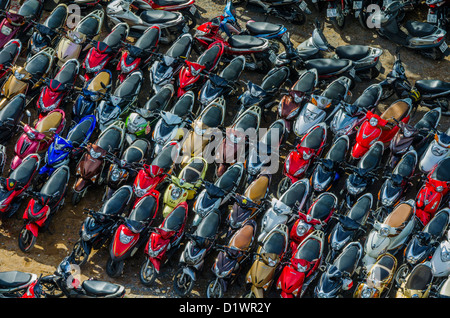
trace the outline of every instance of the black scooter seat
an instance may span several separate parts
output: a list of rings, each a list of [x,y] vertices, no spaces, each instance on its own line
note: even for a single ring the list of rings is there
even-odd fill
[[[272,34],[280,32],[280,31],[283,27],[283,25],[266,22],[262,22],[249,21],[246,25],[247,30],[252,34]]]
[[[87,294],[99,296],[103,296],[110,295],[114,294],[118,292],[121,286],[116,284],[111,283],[102,281],[90,280],[86,280],[82,282],[82,287],[86,292]]]
[[[168,6],[181,5],[189,2],[189,0],[154,0],[153,2],[159,6]]]
[[[309,60],[305,62],[305,68],[309,70],[315,68],[319,75],[334,73],[347,68],[352,65],[353,61],[346,59],[338,59],[324,58],[315,59]]]
[[[67,183],[67,178],[70,174],[70,172],[68,168],[67,169],[61,168],[63,169],[58,169],[53,173],[52,174],[48,180],[44,185],[40,191],[41,194],[48,196],[57,194],[59,191],[59,194],[58,199],[63,196],[63,192],[65,187]],[[56,202],[58,201],[57,199]]]
[[[228,39],[228,43],[229,43],[231,47],[240,48],[244,48],[242,49],[249,48],[258,47],[263,45],[267,42],[263,40],[263,39],[248,35],[233,35]]]
[[[4,47],[0,52],[0,64],[2,64],[2,65],[6,63],[10,64],[18,52],[19,47],[18,46],[16,43],[10,43],[10,44]]]
[[[422,37],[433,34],[437,29],[437,27],[431,24],[425,22],[411,21],[407,21],[404,25],[410,35],[417,37]]]
[[[143,50],[149,49],[156,45],[157,40],[158,42],[159,36],[159,30],[156,28],[152,28],[146,32],[136,41],[135,46]]]
[[[301,145],[303,147],[309,148],[317,150],[320,146],[322,143],[324,135],[324,131],[322,127],[317,126],[317,127],[312,130],[305,138],[302,142]]]
[[[167,11],[161,10],[149,10],[145,11],[140,14],[140,18],[144,21],[150,24],[164,23],[178,19],[178,15],[175,13]]]
[[[59,71],[55,78],[55,80],[59,82],[64,85],[73,82],[78,72],[77,66],[78,66],[77,62],[75,61],[70,61],[65,64],[65,65],[63,69]]]
[[[449,82],[445,82],[441,80],[417,80],[415,83],[416,88],[421,92],[436,93],[440,93],[448,91],[450,91],[450,84]]]
[[[29,157],[22,161],[22,162],[10,175],[9,177],[14,180],[18,182],[23,184],[27,184],[33,173],[36,169],[36,165],[37,161],[34,157]]]
[[[360,45],[344,45],[346,46],[341,46],[337,47],[335,51],[337,55],[341,58],[353,60],[359,60],[368,56],[370,52],[370,48],[368,46]]]
[[[30,280],[32,276],[31,274],[18,271],[7,271],[5,272],[0,272],[0,288],[2,289],[19,287],[19,286],[27,284]]]

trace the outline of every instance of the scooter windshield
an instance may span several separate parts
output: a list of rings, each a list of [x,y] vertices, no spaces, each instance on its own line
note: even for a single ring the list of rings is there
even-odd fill
[[[279,200],[275,198],[273,198],[272,201],[272,206],[274,211],[279,214],[288,213],[291,211],[291,208],[284,203]]]
[[[161,111],[161,117],[164,121],[166,123],[169,125],[177,125],[181,123],[182,122],[182,118],[172,113],[163,111],[162,113]]]
[[[251,82],[249,82],[248,85],[248,89],[251,95],[251,96],[255,97],[262,98],[266,95],[266,93],[260,86],[255,84]]]
[[[328,50],[329,44],[322,32],[323,31],[319,30],[317,28],[313,30],[312,37],[313,45],[320,50],[324,50],[322,51]]]

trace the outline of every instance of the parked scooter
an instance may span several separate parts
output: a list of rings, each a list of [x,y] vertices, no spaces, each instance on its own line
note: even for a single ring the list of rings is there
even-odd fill
[[[432,287],[433,277],[432,269],[430,263],[431,262],[424,262],[416,265],[404,280],[399,287],[396,293],[395,298],[428,298]]]
[[[5,81],[12,69],[16,64],[18,58],[22,50],[22,42],[18,39],[12,39],[6,43],[0,51],[0,78],[1,82]]]
[[[447,131],[443,132],[436,131],[434,135],[434,140],[432,140],[421,157],[418,165],[419,169],[423,174],[427,174],[432,171],[433,168],[437,166],[438,163],[450,156],[450,128],[448,128]]]
[[[450,14],[449,4],[447,0],[428,0],[425,2],[428,7],[427,22],[431,24],[435,24],[438,27],[445,30],[449,30],[450,23],[449,12]]]
[[[250,254],[254,244],[254,238],[257,230],[257,226],[255,220],[249,220],[244,223],[240,229],[236,231],[229,241],[227,245],[220,245],[216,244],[213,248],[219,251],[212,268],[215,277],[207,284],[206,295],[209,298],[222,298],[226,292],[229,286],[235,282],[244,264],[249,260]]]
[[[363,252],[363,248],[360,242],[351,242],[345,246],[340,254],[334,259],[333,263],[327,263],[325,272],[321,276],[314,290],[315,297],[320,298],[337,298],[341,297],[353,287],[353,281],[357,279],[357,272],[360,268],[360,262]]]
[[[249,0],[246,4],[246,7],[251,10],[261,11],[261,10],[265,13],[284,20],[297,25],[303,25],[306,21],[306,15],[312,14],[311,13],[306,2],[302,0],[296,0],[280,3],[275,3],[268,1]]]
[[[319,230],[316,230],[310,234],[298,245],[297,249],[292,252],[292,257],[283,268],[277,282],[277,289],[281,289],[281,297],[286,298],[303,297],[309,285],[316,277],[319,271],[319,268],[323,260],[323,253],[325,246],[325,233]]]
[[[26,193],[32,196],[23,214],[24,224],[19,233],[18,244],[21,251],[28,252],[34,247],[38,234],[39,228],[48,229],[49,225],[55,214],[64,204],[64,198],[67,191],[70,174],[68,166],[64,165],[55,170],[49,179],[45,183],[41,189],[37,192],[27,190]]]
[[[93,249],[94,250],[99,250],[112,236],[121,221],[120,216],[125,216],[129,210],[128,206],[133,198],[133,193],[132,188],[128,185],[124,185],[114,192],[112,196],[107,200],[106,200],[98,211],[86,208],[84,214],[88,215],[83,222],[78,233],[80,237],[74,245],[71,254],[72,262],[80,266],[86,264]]]
[[[11,99],[0,111],[0,144],[4,145],[6,141],[10,140],[12,136],[18,132],[23,115],[25,110],[26,104],[26,98],[25,94],[18,94]]]
[[[167,2],[159,0],[143,0],[148,4],[155,10],[174,11],[181,12],[189,27],[192,28],[197,24],[197,20],[201,18],[201,16],[195,4],[195,0],[188,0],[178,1],[173,3],[171,2]]]
[[[23,297],[24,294],[26,294],[28,288],[34,284],[35,284],[38,279],[37,275],[33,273],[24,272],[20,271],[2,271],[0,274],[0,298],[14,298]]]
[[[181,202],[170,212],[159,226],[151,229],[150,237],[145,248],[145,260],[142,265],[140,271],[140,282],[146,286],[151,286],[161,271],[161,267],[170,260],[171,256],[177,251],[180,246],[181,241],[184,237],[185,229],[188,216],[188,206],[186,202]]]
[[[433,276],[439,279],[446,278],[450,275],[450,259],[449,255],[450,245],[450,230],[448,230],[445,237],[436,248],[430,261],[431,263],[432,272]]]
[[[246,276],[247,283],[251,285],[243,295],[242,298],[263,298],[265,292],[271,288],[275,278],[277,269],[284,258],[289,246],[288,227],[283,224],[279,224],[267,235],[256,251],[252,265]]]

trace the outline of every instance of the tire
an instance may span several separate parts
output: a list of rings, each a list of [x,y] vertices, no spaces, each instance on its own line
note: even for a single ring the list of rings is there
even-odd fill
[[[82,193],[77,192],[73,191],[72,197],[71,201],[73,206],[75,206],[80,202],[82,197]]]
[[[207,286],[206,292],[207,298],[223,298],[224,292],[223,280],[217,278],[210,281]]]
[[[277,197],[278,199],[281,198],[282,194],[289,188],[292,183],[290,179],[288,177],[284,177],[279,183],[277,189]]]
[[[124,266],[124,261],[114,261],[110,258],[108,258],[108,260],[106,264],[106,268],[105,269],[107,274],[112,278],[116,278],[120,276],[122,274]]]
[[[256,298],[255,294],[250,290],[248,291],[241,296],[241,298]]]
[[[340,19],[336,18],[330,18],[330,21],[334,29],[338,32],[342,31],[345,26],[346,22],[346,17],[342,12],[340,8],[338,6],[338,12],[340,13],[341,17]]]
[[[140,271],[140,275],[139,277],[141,282],[144,286],[148,287],[152,286],[157,276],[157,274],[156,270],[153,265],[148,258],[142,263],[142,265]]]
[[[19,234],[18,240],[18,244],[21,251],[25,253],[29,252],[36,242],[36,236],[34,236],[32,232],[27,229],[26,230],[26,225],[24,225],[21,230]]]
[[[79,239],[74,245],[72,253],[73,259],[73,261],[76,265],[81,266],[85,264],[89,258],[89,254],[87,254],[81,245],[81,241]]]
[[[173,280],[173,285],[175,293],[180,296],[183,297],[187,295],[192,291],[194,284],[194,282],[190,276],[185,273],[184,274],[183,267],[182,267],[178,269],[178,270],[175,274]]]
[[[407,264],[402,264],[397,270],[394,275],[394,281],[397,287],[400,287],[406,278],[410,271]]]

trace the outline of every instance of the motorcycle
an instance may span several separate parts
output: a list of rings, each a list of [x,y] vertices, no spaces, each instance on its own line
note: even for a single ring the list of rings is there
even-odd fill
[[[38,154],[30,154],[23,159],[16,169],[9,173],[8,177],[0,177],[0,216],[3,218],[10,218],[18,209],[26,194],[25,190],[32,188],[32,180],[38,171],[41,159]]]
[[[220,42],[215,42],[208,47],[198,58],[196,62],[192,62],[188,60],[185,60],[184,65],[179,71],[177,81],[178,88],[177,93],[177,97],[181,97],[185,93],[190,90],[194,90],[202,86],[205,81],[205,73],[208,74],[214,72],[218,67],[218,65],[224,52],[224,45]]]
[[[450,128],[449,128],[444,132],[435,131],[434,138],[428,146],[425,151],[422,155],[418,165],[419,169],[423,174],[427,174],[443,160],[450,156]]]
[[[429,262],[425,262],[416,265],[404,280],[397,290],[395,297],[398,298],[428,298],[432,287],[433,277],[431,266]]]
[[[55,214],[64,204],[64,197],[67,191],[70,174],[69,167],[64,165],[55,170],[49,179],[45,183],[41,189],[37,192],[26,190],[27,193],[32,196],[23,214],[24,224],[19,233],[18,241],[18,245],[21,251],[25,252],[29,252],[35,244],[37,239],[39,228],[48,229],[49,225]]]
[[[92,77],[95,74],[103,69],[107,68],[109,64],[116,63],[118,62],[118,57],[120,52],[124,46],[123,44],[127,37],[129,32],[129,26],[125,23],[118,23],[102,41],[97,41],[91,40],[91,44],[93,45],[88,52],[83,62],[82,66],[85,71],[84,75],[85,81],[89,81]]]
[[[348,102],[351,98],[352,95],[350,89],[351,84],[349,78],[345,77],[340,77],[329,84],[323,92],[319,95],[311,95],[311,100],[304,105],[294,123],[293,131],[297,137],[304,136],[307,131],[312,127],[320,123],[331,123],[333,116],[335,118],[342,102]]]
[[[59,67],[70,59],[78,59],[85,54],[85,53],[91,46],[92,40],[96,41],[99,39],[104,19],[105,12],[101,9],[93,11],[81,19],[73,29],[69,30],[65,33],[61,34],[61,38],[56,48],[58,62],[56,63]]]
[[[311,193],[311,187],[307,179],[305,178],[294,183],[283,193],[279,199],[273,198],[268,208],[264,214],[261,221],[261,228],[257,241],[262,242],[267,234],[275,227],[279,224],[283,224],[290,225],[298,215],[299,212],[304,210],[309,202]]]
[[[441,207],[448,202],[448,198],[450,182],[449,168],[450,170],[450,157],[439,162],[427,176],[425,182],[422,186],[417,194],[416,201],[416,208],[417,206],[416,214],[421,224],[425,226],[440,208]]]
[[[24,124],[23,127],[24,132],[18,139],[14,149],[14,153],[15,155],[11,162],[10,168],[14,171],[26,155],[33,153],[41,153],[46,151],[53,142],[56,134],[58,134],[63,131],[66,123],[65,114],[61,109],[55,109],[37,121],[35,127],[32,127],[28,124]]]
[[[122,83],[128,75],[138,70],[142,70],[153,61],[155,52],[157,51],[161,36],[161,30],[158,25],[154,25],[147,28],[144,32],[133,45],[126,43],[117,64],[116,70],[119,71],[118,82]]]
[[[193,234],[187,233],[185,235],[189,240],[186,244],[184,249],[180,257],[180,266],[173,276],[173,286],[175,293],[181,296],[187,296],[192,290],[197,279],[197,273],[201,271],[204,265],[206,256],[210,253],[218,237],[218,231],[221,219],[219,211],[214,210],[206,216],[202,220],[196,229]]]
[[[147,286],[151,286],[161,271],[161,266],[168,262],[173,254],[180,246],[181,241],[184,236],[186,223],[188,216],[188,206],[186,202],[181,202],[170,212],[159,226],[151,229],[150,237],[145,248],[145,260],[142,264],[140,271],[140,280],[143,285]]]
[[[21,120],[22,120],[26,105],[26,96],[23,94],[18,94],[11,99],[0,111],[0,144],[4,144],[4,143],[12,138],[17,132],[20,126]]]
[[[194,204],[192,209],[195,214],[192,224],[193,227],[198,226],[202,219],[209,213],[214,210],[220,210],[231,198],[239,186],[244,173],[244,168],[243,164],[238,162],[227,169],[224,174],[219,177],[214,183],[205,182],[205,189],[200,192]]]
[[[133,189],[128,185],[124,185],[115,191],[102,205],[99,210],[86,209],[83,213],[87,215],[80,228],[79,233],[80,238],[77,241],[73,246],[70,256],[73,263],[79,266],[86,264],[93,249],[94,250],[99,250],[112,236],[119,225],[121,219],[118,217],[126,215],[129,209],[129,204],[133,198]]]
[[[308,235],[297,248],[297,249],[292,252],[292,257],[285,265],[282,270],[277,282],[277,289],[281,289],[281,298],[292,298],[296,297],[301,298],[306,292],[308,287],[318,274],[320,265],[321,265],[325,242],[324,236],[325,238],[324,232],[317,230]]]
[[[65,103],[71,100],[72,91],[79,72],[80,64],[76,59],[69,59],[60,68],[56,75],[53,79],[44,79],[44,85],[41,90],[36,104],[39,120],[51,111],[61,107]]]
[[[94,112],[96,116],[99,130],[102,131],[108,127],[109,125],[118,120],[138,103],[138,97],[144,81],[142,71],[138,70],[130,73],[122,83],[116,87],[113,93],[106,93],[106,99],[101,100]]]
[[[105,158],[116,156],[122,152],[125,134],[125,126],[124,122],[116,121],[102,131],[94,143],[90,143],[85,147],[86,151],[82,156],[77,165],[75,174],[76,180],[73,186],[72,199],[72,205],[77,205],[85,194],[89,187],[96,184],[100,185],[104,182],[108,169],[109,161]]]
[[[327,130],[325,123],[320,123],[309,129],[296,146],[287,156],[283,168],[283,175],[285,176],[279,183],[277,189],[277,197],[287,189],[291,184],[304,177],[308,169],[315,160],[320,157],[325,145],[327,134],[326,130]]]
[[[368,235],[364,248],[365,254],[363,258],[363,265],[367,268],[374,263],[380,255],[387,252],[394,255],[407,243],[411,235],[413,234],[417,224],[416,217],[416,209],[414,200],[410,199],[410,200],[400,202],[387,217],[382,220],[374,220],[373,228]]]
[[[59,32],[63,30],[66,24],[68,16],[68,6],[65,4],[60,4],[54,8],[50,14],[43,23],[33,23],[33,29],[34,31],[28,41],[27,54],[29,58],[43,49],[47,47],[54,47],[59,36]]]
[[[190,28],[186,19],[181,12],[161,10],[154,10],[150,4],[146,1],[138,0],[113,0],[106,6],[106,13],[108,17],[107,22],[109,28],[119,23],[124,22],[130,26],[130,36],[137,38],[149,27],[157,24],[161,30],[161,43],[166,44],[172,43],[180,34],[189,32]]]
[[[254,257],[253,262],[246,276],[246,281],[250,286],[242,297],[245,298],[263,298],[265,292],[271,288],[275,278],[277,269],[284,258],[289,246],[288,227],[283,224],[279,224],[273,229],[272,229],[258,247]]]
[[[264,1],[250,0],[246,3],[246,7],[251,10],[262,11],[267,14],[279,18],[296,25],[303,25],[306,21],[306,15],[312,14],[311,13],[306,2],[301,0],[295,0],[284,2],[278,3],[274,3],[270,1]]]
[[[412,100],[409,98],[398,100],[390,105],[381,115],[378,115],[369,110],[366,114],[364,121],[359,128],[356,135],[356,142],[352,148],[351,155],[354,160],[359,159],[366,153],[375,142],[381,141],[386,147],[400,129],[397,122],[402,121],[400,122],[408,123],[410,119],[410,115],[412,107]]]
[[[450,50],[445,42],[446,31],[426,22],[408,21],[401,26],[399,22],[399,14],[407,4],[399,1],[394,1],[385,7],[383,11],[380,11],[372,16],[372,24],[380,26],[375,30],[380,36],[388,39],[396,44],[418,52],[425,57],[437,60],[441,60],[450,54]]]
[[[123,217],[123,223],[119,225],[114,234],[109,249],[110,255],[107,261],[105,270],[109,277],[119,277],[123,270],[125,260],[133,256],[141,246],[147,242],[150,234],[149,229],[156,217],[158,210],[160,193],[155,190],[151,190],[142,197],[136,200],[128,217]]]
[[[220,245],[216,244],[213,248],[219,251],[219,252],[212,267],[212,270],[215,276],[207,285],[206,294],[208,298],[222,298],[226,292],[229,286],[235,282],[243,266],[248,260],[250,256],[250,252],[253,247],[254,239],[257,228],[256,222],[253,220],[247,220],[234,234],[229,240],[227,245]]]
[[[345,246],[341,252],[332,263],[328,263],[325,271],[321,276],[314,290],[315,297],[320,298],[337,298],[341,297],[353,287],[353,282],[357,277],[357,272],[360,267],[360,261],[362,256],[363,250],[361,243],[357,242],[351,242]]]
[[[351,135],[355,133],[364,120],[367,110],[374,111],[379,104],[382,93],[382,86],[378,84],[372,84],[364,90],[362,94],[352,103],[338,103],[340,108],[335,114],[330,124],[330,129],[336,137],[343,135]]]

